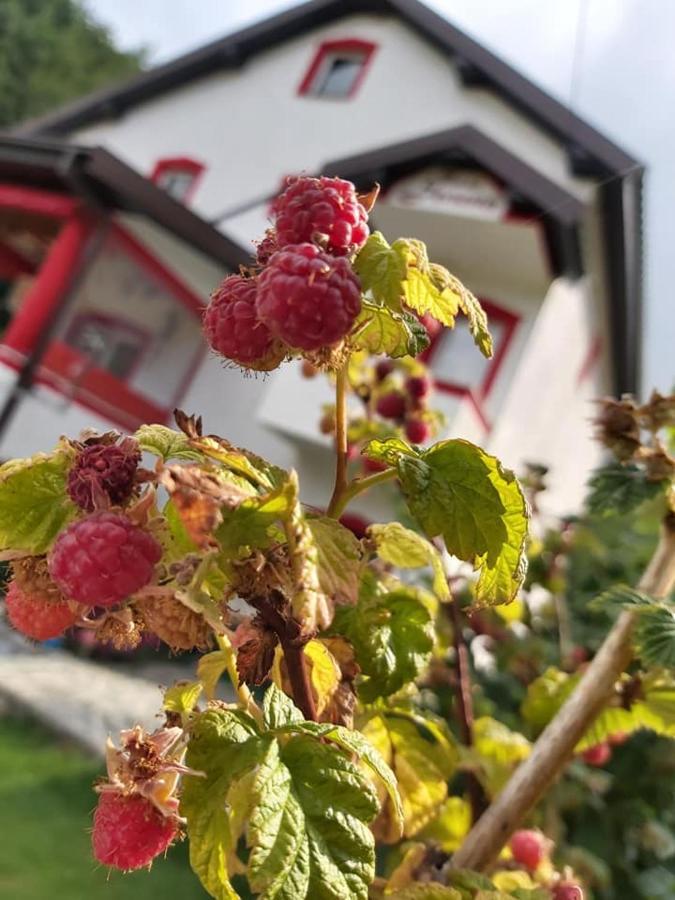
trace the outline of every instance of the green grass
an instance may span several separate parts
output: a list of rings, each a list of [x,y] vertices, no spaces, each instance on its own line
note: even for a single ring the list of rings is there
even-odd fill
[[[22,720],[0,716],[0,809],[2,816],[0,831],[0,897],[21,900],[157,900],[205,900],[206,896],[188,867],[186,843],[173,848],[165,859],[159,858],[150,870],[127,874],[110,872],[96,864],[91,856],[89,837],[91,814],[96,802],[91,783],[102,774],[102,767],[73,747],[65,745],[37,726]]]

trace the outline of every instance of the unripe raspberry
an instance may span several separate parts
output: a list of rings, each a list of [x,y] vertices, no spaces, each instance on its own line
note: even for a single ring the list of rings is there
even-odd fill
[[[426,397],[429,393],[431,389],[431,379],[427,376],[411,376],[406,381],[405,386],[410,396],[416,399],[420,399]]]
[[[552,887],[552,900],[584,900],[584,894],[582,889],[579,885],[569,882],[562,882]]]
[[[93,511],[99,500],[107,498],[113,505],[121,505],[131,497],[134,487],[136,471],[141,459],[140,449],[134,438],[126,438],[120,443],[95,443],[84,447],[79,453],[68,474],[67,491],[72,501],[82,509],[89,512]]]
[[[350,182],[337,178],[322,177],[318,178],[301,176],[287,179],[285,190],[274,202],[272,209],[275,220],[278,243],[280,247],[313,241],[335,255],[345,255],[359,249],[365,242],[369,233],[367,212],[358,199],[354,185]]]
[[[391,419],[400,419],[405,415],[406,405],[405,397],[401,394],[397,392],[392,392],[384,395],[377,400],[376,409],[377,413],[384,418]]]
[[[292,348],[312,351],[335,344],[348,334],[361,308],[360,284],[348,260],[330,257],[308,242],[281,250],[274,255],[259,277],[257,308],[259,317],[274,335]]]
[[[318,375],[319,371],[314,365],[307,360],[303,360],[301,368],[302,373],[303,377],[310,379]]]
[[[405,432],[407,437],[412,443],[421,444],[428,440],[430,436],[430,429],[428,423],[419,419],[409,419],[405,425]]]
[[[211,632],[203,617],[186,606],[174,595],[157,593],[145,595],[135,601],[135,607],[139,610],[148,630],[152,632],[174,651],[198,649],[207,650],[211,643]]]
[[[25,594],[16,582],[12,581],[9,585],[5,599],[8,620],[16,630],[37,641],[42,641],[58,637],[75,623],[79,617],[79,613],[73,611],[64,600],[54,602],[43,595]]]
[[[385,470],[389,467],[385,463],[380,461],[371,459],[367,457],[363,459],[363,471],[369,474],[374,474]]]
[[[543,834],[536,830],[528,830],[524,829],[514,832],[509,845],[515,862],[524,866],[531,871],[536,870],[546,855],[547,849],[547,841]]]
[[[377,381],[382,382],[394,369],[394,364],[390,360],[386,359],[378,362],[375,367],[375,372]]]
[[[11,565],[13,579],[24,594],[28,594],[42,598],[46,602],[62,603],[67,600],[53,580],[49,572],[46,556],[35,556],[14,560]]]
[[[84,606],[112,606],[135,593],[151,581],[155,566],[161,556],[161,547],[155,538],[134,524],[125,516],[107,512],[97,512],[68,526],[58,537],[49,555],[49,569],[51,576],[67,597]]]
[[[259,320],[256,310],[257,279],[232,275],[225,278],[213,296],[209,305],[204,312],[203,325],[207,340],[212,349],[224,357],[243,366],[260,370],[271,370],[280,364],[285,352],[274,339],[268,328]]]
[[[326,413],[321,417],[319,424],[319,429],[321,433],[327,435],[334,434],[336,429],[336,420],[334,412]]]
[[[603,742],[589,748],[582,753],[583,760],[589,765],[598,767],[602,767],[610,760],[612,753],[609,743]]]
[[[144,868],[169,847],[178,833],[178,826],[175,818],[162,815],[152,802],[139,795],[127,795],[113,791],[105,791],[100,794],[94,817],[92,837],[93,855],[98,862],[124,871]]]

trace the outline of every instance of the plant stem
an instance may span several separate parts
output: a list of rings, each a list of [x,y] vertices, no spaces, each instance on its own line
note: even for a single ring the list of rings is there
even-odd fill
[[[577,744],[606,704],[617,680],[632,658],[631,638],[636,614],[625,609],[620,615],[575,691],[538,739],[529,758],[522,763],[501,793],[472,829],[450,862],[450,868],[465,868],[481,871],[494,861],[506,842],[551,783],[557,778],[572,755]],[[675,514],[670,513],[665,519],[657,548],[638,585],[638,589],[655,597],[666,597],[675,585]]]
[[[347,486],[347,397],[348,360],[337,373],[336,388],[336,461],[335,482],[332,497],[328,507],[328,516],[335,516],[334,508],[339,498]]]
[[[332,499],[331,504],[328,510],[328,515],[338,518],[352,499],[372,487],[377,485],[394,479],[397,474],[396,469],[392,468],[366,476],[356,478],[346,485],[340,494]]]
[[[247,685],[240,682],[236,664],[236,655],[233,647],[228,637],[224,635],[216,633],[216,640],[219,648],[226,656],[226,666],[227,672],[234,687],[240,704],[244,710],[250,714],[259,724],[262,724],[262,712],[257,705],[253,696]]]

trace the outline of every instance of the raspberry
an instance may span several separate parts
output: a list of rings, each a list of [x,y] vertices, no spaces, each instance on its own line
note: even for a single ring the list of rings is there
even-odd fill
[[[173,595],[157,593],[156,595],[146,595],[136,600],[135,605],[140,612],[147,627],[174,651],[196,649],[207,650],[211,643],[211,633],[203,617],[186,606]]]
[[[311,351],[339,342],[350,330],[361,308],[360,284],[348,261],[334,258],[322,252],[312,244],[304,243],[278,251],[260,275],[257,299],[257,314],[274,335],[293,348]]]
[[[8,619],[15,629],[34,640],[43,641],[59,636],[76,622],[80,614],[72,611],[64,599],[55,602],[42,595],[26,594],[14,580],[9,585],[5,599]]]
[[[141,453],[136,441],[131,438],[126,438],[119,444],[100,442],[85,446],[79,453],[68,475],[67,490],[72,501],[82,509],[91,512],[96,507],[98,499],[107,497],[111,503],[118,505],[129,499],[133,491],[136,470],[141,459]]]
[[[562,882],[552,888],[552,896],[553,900],[584,900],[584,894],[582,889],[579,885],[569,882]]]
[[[212,349],[223,356],[243,366],[265,370],[274,369],[281,361],[285,353],[274,340],[269,330],[257,317],[256,306],[257,280],[236,275],[231,275],[224,279],[214,294],[204,314],[203,325],[207,340]]]
[[[49,569],[51,576],[67,597],[84,606],[111,606],[128,597],[151,581],[155,565],[161,557],[161,548],[156,539],[135,525],[125,516],[108,512],[96,512],[84,519],[74,522],[60,533],[49,555]]]
[[[629,738],[630,734],[626,732],[619,731],[613,734],[609,735],[608,740],[609,744],[613,746],[623,745]]]
[[[418,318],[423,326],[424,326],[431,341],[443,330],[444,325],[428,313],[427,313]]]
[[[384,395],[377,400],[376,409],[377,413],[384,418],[391,419],[401,419],[405,413],[406,406],[405,397],[401,394],[397,392],[392,392]]]
[[[536,870],[546,855],[547,845],[547,840],[539,831],[533,830],[519,830],[514,833],[510,842],[510,847],[514,860],[521,865],[532,871]]]
[[[363,469],[365,473],[372,474],[377,473],[385,470],[389,467],[383,462],[379,461],[368,458],[364,458],[363,463]]]
[[[27,557],[13,561],[11,565],[14,580],[23,593],[38,596],[46,602],[66,602],[66,598],[50,576],[46,556]]]
[[[274,229],[268,229],[265,234],[264,238],[257,243],[256,252],[256,261],[259,266],[265,265],[271,257],[279,248],[277,241],[277,237]]]
[[[360,248],[366,242],[369,232],[367,222],[368,216],[364,206],[359,202],[353,183],[341,179],[325,177],[315,178],[302,176],[287,179],[285,189],[274,202],[272,209],[275,221],[279,247],[308,242],[316,242],[333,254],[343,256]]]
[[[378,382],[383,381],[394,369],[394,364],[389,360],[384,359],[378,362],[375,369],[376,378]]]
[[[360,515],[353,513],[344,513],[339,520],[343,526],[351,531],[359,540],[365,537],[367,529],[371,523]]]
[[[609,743],[603,742],[589,748],[582,753],[583,760],[589,765],[598,767],[602,767],[610,760],[612,753]]]
[[[154,858],[166,850],[177,835],[178,827],[175,818],[163,816],[150,801],[138,795],[127,795],[113,791],[105,791],[100,794],[93,825],[92,840],[93,855],[98,862],[125,871],[143,868],[149,865]]]
[[[417,419],[409,419],[406,423],[405,428],[406,436],[412,443],[421,444],[428,440],[430,434],[430,430],[428,425],[425,421]]]
[[[426,376],[411,376],[406,380],[405,387],[410,396],[416,399],[420,399],[426,397],[429,393],[431,389],[431,379]]]

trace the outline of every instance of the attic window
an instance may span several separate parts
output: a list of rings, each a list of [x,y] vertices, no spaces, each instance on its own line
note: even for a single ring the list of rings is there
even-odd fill
[[[348,40],[325,42],[319,48],[299,88],[299,95],[337,99],[345,99],[353,96],[363,79],[376,46],[370,42],[353,39]]]
[[[154,183],[180,202],[185,203],[189,202],[196,188],[199,177],[204,170],[204,166],[195,160],[185,157],[160,159],[155,165],[151,178]]]

